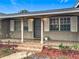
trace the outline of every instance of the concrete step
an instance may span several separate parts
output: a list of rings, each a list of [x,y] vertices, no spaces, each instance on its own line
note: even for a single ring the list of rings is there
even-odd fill
[[[18,50],[23,50],[24,52],[24,50],[28,51],[32,51],[41,52],[41,51],[43,47],[43,45],[39,44],[19,44],[18,47],[15,48]]]
[[[37,52],[41,52],[43,50],[40,48],[34,48],[26,47],[28,48],[24,47],[18,47],[15,49],[22,51],[30,51]]]

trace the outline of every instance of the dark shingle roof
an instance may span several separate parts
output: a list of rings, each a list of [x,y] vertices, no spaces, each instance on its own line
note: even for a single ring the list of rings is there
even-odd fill
[[[20,13],[8,14],[0,15],[0,18],[7,18],[18,17],[31,16],[38,16],[45,15],[58,14],[66,14],[64,13],[68,14],[66,13],[72,13],[77,12],[75,13],[79,12],[79,8],[64,8],[66,9],[61,9],[51,10],[39,11],[32,12],[24,13]]]
[[[4,15],[17,15],[30,14],[39,14],[37,13],[41,14],[39,13],[45,13],[56,12],[67,11],[71,10],[71,11],[75,9],[78,9],[79,11],[79,8],[63,8],[65,9],[60,9],[48,10],[40,11],[36,11],[24,13],[19,13],[7,14]]]

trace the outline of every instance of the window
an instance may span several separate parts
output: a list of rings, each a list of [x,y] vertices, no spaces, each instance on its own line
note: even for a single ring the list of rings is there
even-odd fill
[[[60,18],[60,31],[70,31],[70,18],[66,17],[62,17],[64,18]]]
[[[59,29],[59,22],[58,18],[55,18],[53,16],[50,20],[50,30],[54,31],[58,31]]]
[[[68,17],[51,17],[50,20],[50,30],[53,31],[70,31],[70,18]]]
[[[21,31],[21,21],[19,20],[15,20],[14,25],[15,31]],[[28,31],[28,20],[26,20],[24,19],[23,23],[24,27],[23,25],[24,31]]]
[[[21,29],[21,21],[19,20],[15,20],[14,24],[15,26],[14,25],[15,29],[14,27],[15,31],[20,31]]]
[[[28,20],[24,20],[24,31],[28,31]]]

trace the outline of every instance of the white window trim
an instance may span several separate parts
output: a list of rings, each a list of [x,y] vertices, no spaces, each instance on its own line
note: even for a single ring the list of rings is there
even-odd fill
[[[58,18],[59,22],[59,31],[61,31],[61,28],[60,25],[61,27],[60,18],[70,18],[70,32],[71,30],[71,16],[63,16],[59,17],[52,17],[54,18]],[[49,30],[52,31],[54,30]],[[50,27],[50,26],[49,25],[49,27]],[[67,32],[67,31],[66,30],[66,32]]]

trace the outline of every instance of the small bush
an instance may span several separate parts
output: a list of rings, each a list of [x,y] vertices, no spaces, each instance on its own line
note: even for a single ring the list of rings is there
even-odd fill
[[[72,48],[69,46],[65,46],[61,43],[59,46],[59,49],[64,50],[70,50]]]
[[[59,49],[64,49],[64,45],[62,43],[59,45]]]
[[[78,44],[76,44],[72,46],[73,49],[78,50],[79,48]]]
[[[62,53],[66,54],[71,50],[70,46],[65,46],[61,43],[59,46],[59,49],[61,49]]]

